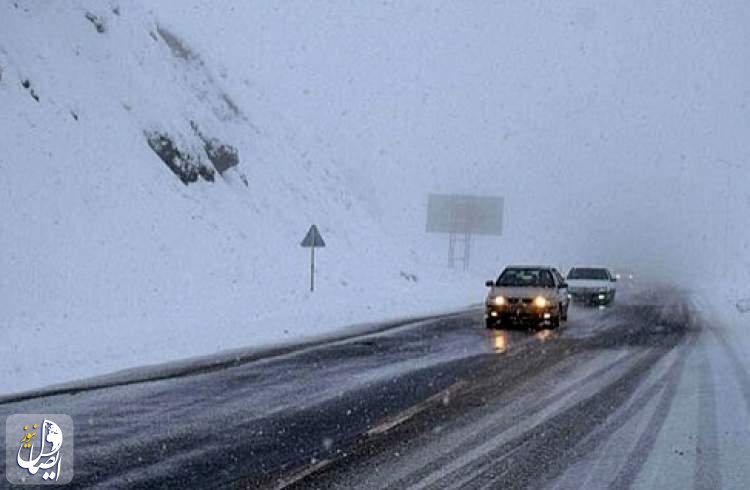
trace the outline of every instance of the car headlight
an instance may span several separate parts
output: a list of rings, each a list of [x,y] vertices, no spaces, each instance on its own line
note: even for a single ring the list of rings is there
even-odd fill
[[[535,307],[541,308],[546,307],[550,305],[550,301],[546,298],[542,296],[539,296],[534,299],[533,303]]]
[[[497,306],[502,306],[506,305],[507,301],[506,300],[503,296],[498,296],[493,298],[492,303]]]

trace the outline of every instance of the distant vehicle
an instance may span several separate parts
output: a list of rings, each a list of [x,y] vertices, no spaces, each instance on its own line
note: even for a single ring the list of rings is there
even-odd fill
[[[496,281],[487,281],[485,285],[491,288],[486,298],[485,319],[487,328],[493,328],[500,325],[523,323],[537,325],[548,325],[555,329],[563,321],[567,320],[569,301],[567,286],[564,278],[557,269],[547,266],[507,266]]]
[[[567,276],[570,297],[573,302],[581,302],[588,305],[608,305],[614,302],[616,291],[615,284],[617,280],[607,268],[601,267],[574,267],[569,272]]]

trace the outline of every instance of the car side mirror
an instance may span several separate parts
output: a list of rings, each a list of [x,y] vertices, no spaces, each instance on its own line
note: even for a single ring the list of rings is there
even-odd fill
[[[611,282],[616,282],[619,280],[615,277],[614,276],[611,280]]]
[[[485,282],[485,286],[489,287],[493,287],[495,285],[494,281],[490,280],[488,280]]]

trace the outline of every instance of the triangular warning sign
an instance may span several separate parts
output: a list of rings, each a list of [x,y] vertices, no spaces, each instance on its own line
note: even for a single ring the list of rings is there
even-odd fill
[[[313,223],[301,243],[301,247],[325,247],[325,243],[323,239],[316,226]]]

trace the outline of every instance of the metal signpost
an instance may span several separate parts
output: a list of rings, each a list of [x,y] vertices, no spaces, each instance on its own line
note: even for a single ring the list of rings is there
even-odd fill
[[[311,264],[310,287],[310,292],[314,291],[315,255],[315,247],[325,247],[325,243],[315,224],[313,223],[301,243],[302,247],[311,249]]]
[[[426,231],[430,233],[447,233],[449,237],[449,266],[454,267],[456,260],[462,261],[464,270],[468,269],[469,264],[472,235],[502,235],[504,199],[498,196],[483,196],[430,194],[428,198],[427,220]],[[457,245],[463,245],[462,255],[457,254]]]

